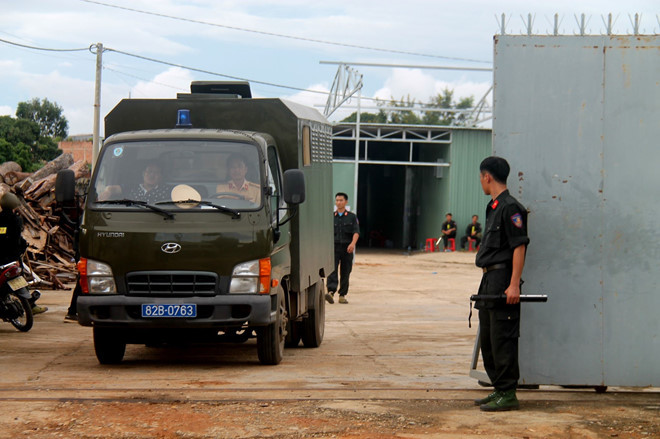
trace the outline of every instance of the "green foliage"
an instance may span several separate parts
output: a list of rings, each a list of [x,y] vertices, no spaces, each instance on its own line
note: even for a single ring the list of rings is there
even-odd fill
[[[31,101],[18,103],[17,113],[17,119],[10,116],[0,116],[0,163],[7,161],[16,161],[25,172],[32,172],[40,168],[44,164],[60,155],[62,151],[58,149],[57,141],[66,135],[68,123],[62,115],[62,109],[57,104],[49,102],[46,98],[42,103],[38,98]]]
[[[63,115],[63,109],[57,104],[45,98],[42,102],[39,98],[34,98],[30,101],[26,102],[20,102],[17,107],[16,113],[16,117],[20,119],[26,119],[38,123],[41,137],[51,137],[61,139],[66,138],[68,129],[68,121]]]
[[[398,107],[402,110],[381,110],[377,113],[362,112],[360,116],[361,123],[384,123],[417,125],[421,124],[426,125],[465,126],[468,124],[467,113],[456,112],[452,111],[428,111],[404,109],[415,106],[415,100],[409,97],[402,98],[398,101],[392,99],[388,102],[382,101],[378,101],[377,105],[380,107]],[[460,99],[457,103],[454,100],[454,91],[447,88],[442,92],[431,97],[425,106],[437,109],[468,109],[474,106],[474,96]],[[356,111],[341,122],[356,122],[357,113]]]
[[[32,161],[32,152],[29,146],[21,142],[14,144],[9,143],[6,139],[0,138],[0,163],[3,163],[7,161],[13,161],[19,164],[24,172],[33,172],[35,170],[35,165]]]
[[[423,123],[431,125],[446,125],[465,126],[467,123],[466,113],[459,113],[451,111],[425,111],[423,117]],[[454,92],[446,87],[445,90],[437,95],[431,98],[431,106],[442,109],[468,109],[474,106],[474,96],[463,98],[456,104],[453,97]]]
[[[12,144],[23,142],[27,144],[33,144],[39,139],[39,126],[34,122],[23,119],[15,119],[10,116],[0,116],[0,138],[4,139]]]
[[[387,116],[383,110],[381,110],[377,113],[361,112],[360,117],[361,123],[387,123]],[[353,112],[353,113],[344,119],[343,122],[357,122],[357,112]]]

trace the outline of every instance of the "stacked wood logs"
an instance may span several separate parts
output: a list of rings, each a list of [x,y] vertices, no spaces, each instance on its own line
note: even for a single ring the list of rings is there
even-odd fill
[[[85,161],[73,162],[72,154],[62,154],[34,173],[25,173],[16,162],[7,162],[0,164],[0,197],[7,192],[14,192],[22,202],[17,211],[23,219],[24,225],[23,236],[28,243],[28,247],[24,261],[39,277],[44,285],[51,288],[64,288],[63,282],[69,282],[75,278],[76,269],[75,265],[74,232],[75,226],[62,219],[63,208],[56,203],[54,190],[57,172],[64,169],[73,169],[77,183],[77,189],[83,198],[89,176],[89,166]],[[75,211],[77,206],[70,206],[70,211]]]

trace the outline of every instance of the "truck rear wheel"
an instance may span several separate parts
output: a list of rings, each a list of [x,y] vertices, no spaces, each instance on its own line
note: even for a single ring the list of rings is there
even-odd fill
[[[324,337],[325,317],[325,285],[321,279],[309,289],[312,289],[310,301],[309,302],[314,304],[314,308],[308,310],[308,317],[304,318],[302,324],[302,340],[305,347],[311,348],[320,346]]]
[[[126,347],[125,341],[121,338],[121,334],[106,328],[98,328],[93,328],[94,347],[97,358],[100,364],[117,364],[121,362],[124,356]]]
[[[280,288],[277,295],[277,312],[276,321],[269,325],[258,330],[257,335],[257,348],[259,361],[265,365],[275,365],[280,363],[283,357],[284,348],[287,331],[286,329],[288,321],[285,300],[283,290]]]

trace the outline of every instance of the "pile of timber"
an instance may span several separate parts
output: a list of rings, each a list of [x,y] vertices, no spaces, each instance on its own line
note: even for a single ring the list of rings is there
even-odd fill
[[[82,196],[78,199],[83,200],[89,178],[89,165],[83,161],[73,162],[72,154],[62,154],[34,173],[25,173],[16,162],[7,162],[0,164],[0,197],[9,191],[17,195],[22,202],[17,211],[23,219],[24,225],[23,236],[29,244],[24,261],[38,276],[44,285],[51,288],[64,288],[63,283],[75,279],[76,270],[73,233],[75,227],[62,219],[62,207],[55,202],[55,182],[58,170],[69,169],[75,172],[77,192]],[[74,206],[69,206],[69,215],[76,210]]]

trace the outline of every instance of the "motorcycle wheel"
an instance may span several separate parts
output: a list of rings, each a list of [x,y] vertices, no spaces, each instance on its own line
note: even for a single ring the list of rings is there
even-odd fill
[[[32,328],[34,320],[31,307],[27,299],[18,296],[12,292],[7,296],[7,302],[13,304],[18,305],[21,310],[21,315],[15,318],[9,320],[12,325],[17,329],[22,332],[27,332]]]

